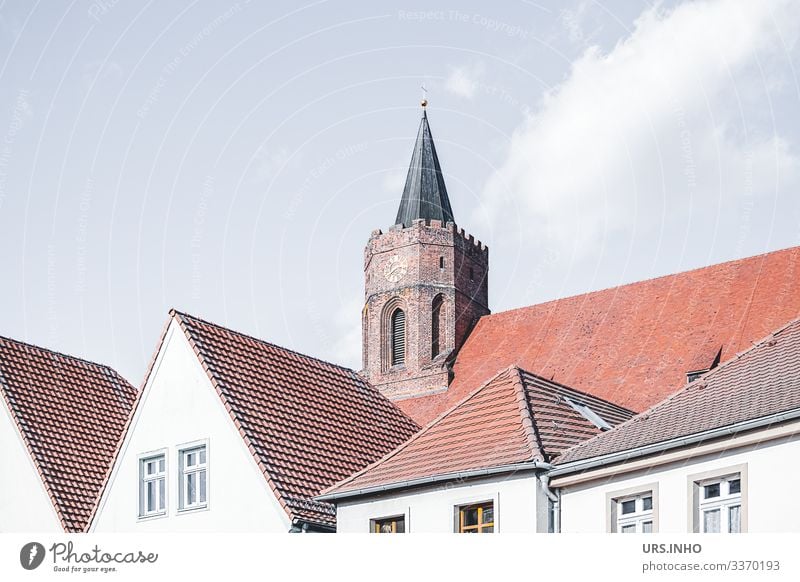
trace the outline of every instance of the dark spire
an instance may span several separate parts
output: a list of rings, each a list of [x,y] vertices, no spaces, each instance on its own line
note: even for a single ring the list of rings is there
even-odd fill
[[[423,113],[401,201],[395,223],[409,227],[416,218],[441,220],[443,224],[454,219],[444,180],[428,122],[425,108],[428,101],[422,100]]]

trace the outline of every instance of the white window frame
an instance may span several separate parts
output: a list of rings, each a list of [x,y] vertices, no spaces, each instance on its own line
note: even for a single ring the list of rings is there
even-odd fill
[[[606,493],[606,533],[622,533],[623,526],[636,525],[636,533],[643,533],[643,523],[651,522],[651,533],[657,533],[659,529],[659,482],[654,482],[611,492]],[[635,512],[622,515],[623,502],[635,501]],[[645,510],[643,506],[643,499],[651,498],[651,509]]]
[[[616,514],[617,518],[616,531],[619,533],[625,533],[623,529],[629,526],[634,526],[634,532],[628,533],[644,533],[644,524],[649,523],[651,527],[651,531],[646,533],[652,533],[654,524],[653,495],[651,491],[647,491],[640,494],[621,498],[616,500],[617,506]],[[626,514],[622,512],[625,502],[634,502],[634,512]],[[651,509],[644,509],[644,499],[650,499]]]
[[[704,533],[705,525],[704,515],[706,511],[720,510],[720,529],[722,534],[729,530],[729,517],[731,508],[739,505],[739,532],[743,533],[748,531],[748,467],[747,462],[739,465],[731,466],[687,476],[688,490],[690,503],[688,509],[688,531],[696,533]],[[720,482],[720,496],[706,499],[704,487]],[[729,494],[729,482],[738,478],[740,482],[740,493]]]
[[[182,513],[208,509],[210,496],[210,452],[208,440],[201,440],[183,444],[177,447],[178,489],[178,512]],[[205,471],[205,501],[199,501],[200,494],[199,481],[197,487],[197,502],[188,504],[186,499],[187,495],[188,475],[200,473]],[[189,453],[201,450],[205,450],[205,463],[198,463],[190,468],[185,466],[185,457]]]
[[[137,511],[139,519],[150,519],[156,517],[162,517],[167,515],[168,507],[168,469],[169,471],[167,449],[163,449],[140,454],[137,459],[138,469],[138,509]],[[163,493],[163,508],[158,508],[151,511],[147,511],[146,494],[147,483],[153,481],[157,482],[163,479],[164,482]],[[151,475],[146,475],[146,467],[147,463],[156,460],[163,460],[164,466],[163,471],[158,471]],[[156,485],[156,496],[161,489]]]
[[[698,482],[699,493],[697,522],[700,533],[740,533],[742,529],[742,488],[741,475],[737,473],[725,477],[708,479]],[[705,532],[705,514],[713,511],[719,511],[720,532]],[[730,532],[730,509],[739,507],[739,532]],[[705,499],[706,487],[719,484],[720,494],[716,497]],[[737,480],[741,483],[739,493],[730,493],[730,483]]]

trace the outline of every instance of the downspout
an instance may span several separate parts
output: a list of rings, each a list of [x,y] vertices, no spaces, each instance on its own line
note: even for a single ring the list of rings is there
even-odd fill
[[[546,496],[552,504],[552,515],[553,533],[560,533],[560,516],[561,512],[560,505],[560,488],[556,494],[549,486],[550,477],[548,472],[554,468],[550,463],[541,463],[539,466],[545,471],[537,473],[537,477]]]

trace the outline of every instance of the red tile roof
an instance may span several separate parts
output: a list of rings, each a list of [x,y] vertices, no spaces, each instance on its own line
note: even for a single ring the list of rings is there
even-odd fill
[[[138,392],[111,368],[0,336],[0,390],[14,420],[65,531],[79,532],[85,529],[108,468],[112,465],[116,448]]]
[[[363,468],[408,439],[419,427],[354,371],[294,352],[182,313],[172,312],[180,324],[244,440],[290,519],[325,526],[335,526],[335,510],[333,506],[313,499],[323,489]]]
[[[800,409],[800,320],[795,320],[751,348],[715,369],[655,406],[612,430],[584,442],[564,452],[557,460],[559,464],[611,454],[663,442],[793,410]]]
[[[499,366],[517,365],[532,372],[595,395],[635,411],[645,410],[682,386],[689,371],[709,368],[719,353],[723,362],[773,330],[800,315],[800,246],[789,249],[482,317],[455,359],[454,380],[446,393],[396,402],[407,414],[424,425],[495,373]]]
[[[600,432],[599,428],[575,410],[567,400],[587,406],[612,426],[631,417],[631,412],[594,397],[544,379],[511,366],[499,373],[402,445],[369,467],[329,489],[324,493],[339,495],[392,484],[405,486],[409,483],[471,471],[504,467],[536,461],[548,461],[567,448]]]

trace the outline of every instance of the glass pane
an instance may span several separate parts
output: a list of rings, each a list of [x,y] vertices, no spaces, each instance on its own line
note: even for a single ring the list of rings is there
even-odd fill
[[[621,533],[636,533],[636,528],[635,524],[631,524],[629,525],[625,525],[621,527]]]
[[[478,508],[467,508],[462,510],[463,516],[463,526],[478,525]]]
[[[494,523],[494,516],[493,505],[483,507],[482,520],[483,523]]]
[[[199,472],[198,476],[199,480],[199,499],[200,503],[206,503],[206,471],[204,470]]]
[[[164,510],[165,506],[165,480],[166,479],[162,478],[158,480],[159,492],[159,510]]]
[[[155,471],[155,462],[153,461],[146,461],[145,466],[146,467],[146,471],[145,471],[147,475],[152,475]]]
[[[645,533],[652,533],[653,531],[653,523],[650,521],[646,521],[642,523],[642,532]]]
[[[155,481],[150,481],[146,483],[146,512],[151,512],[155,511]]]
[[[720,533],[720,509],[715,509],[713,510],[705,511],[703,514],[703,531],[707,533]]]
[[[196,463],[196,456],[197,456],[195,452],[190,452],[185,454],[185,465],[188,467],[194,466]]]
[[[391,521],[383,521],[385,522],[380,522],[379,527],[378,529],[379,533],[393,533],[393,527]]]
[[[715,484],[705,485],[704,488],[704,499],[714,498],[720,496],[720,483],[713,483]]]
[[[189,505],[196,503],[196,474],[191,473],[186,476],[186,504]]]
[[[398,518],[396,522],[396,532],[399,533],[405,533],[405,522],[404,518]]]
[[[472,529],[468,530],[464,530],[463,533],[468,533],[472,534],[474,533],[478,533],[477,529]]]
[[[493,533],[494,529],[493,526],[487,526],[482,529],[481,533]]]
[[[646,497],[642,499],[642,510],[645,511],[652,510],[652,497]]]
[[[199,451],[199,464],[205,464],[206,462],[206,452],[205,448],[204,448]]]
[[[728,527],[728,531],[731,533],[740,533],[741,529],[741,506],[733,506],[729,508]]]
[[[158,463],[159,468],[158,469],[161,473],[165,472],[165,459],[161,458]]]
[[[622,502],[622,507],[621,512],[623,515],[633,513],[635,513],[635,500],[630,500]]]
[[[729,480],[729,494],[737,494],[741,492],[741,486],[740,479]]]

